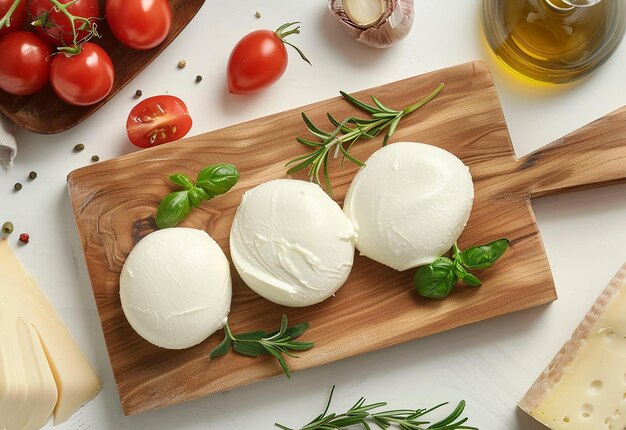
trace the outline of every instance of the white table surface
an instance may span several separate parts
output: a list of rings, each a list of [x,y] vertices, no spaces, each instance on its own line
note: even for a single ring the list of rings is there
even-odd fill
[[[394,407],[426,407],[440,402],[466,400],[470,423],[484,430],[544,428],[515,408],[518,401],[561,346],[626,258],[626,184],[536,200],[533,204],[560,298],[553,304],[483,322],[416,341],[294,374],[291,380],[281,377],[135,417],[123,417],[115,386],[66,189],[66,175],[74,169],[91,163],[94,153],[104,160],[137,150],[127,142],[124,125],[138,87],[147,96],[168,92],[185,99],[195,121],[191,134],[197,134],[335,96],[339,90],[354,91],[476,59],[486,59],[491,66],[517,156],[521,156],[626,104],[626,43],[593,75],[574,85],[552,88],[519,84],[507,77],[485,46],[480,28],[480,0],[447,1],[416,0],[416,21],[409,37],[391,49],[375,50],[352,41],[328,13],[325,1],[274,0],[265,2],[246,0],[210,0],[187,28],[158,59],[92,117],[67,132],[51,136],[37,135],[22,131],[17,134],[19,152],[13,168],[0,170],[0,222],[11,219],[16,229],[10,240],[19,258],[45,291],[103,380],[103,391],[59,429],[270,429],[275,421],[294,426],[304,423],[321,411],[331,386],[336,383],[335,407],[347,408],[362,395],[373,401],[388,401]],[[304,50],[313,63],[311,68],[290,51],[289,69],[278,84],[255,97],[228,96],[224,72],[230,51],[241,36],[257,28],[274,29],[288,21],[302,20],[302,34],[290,39]],[[32,241],[26,246],[17,246],[17,236],[28,231]],[[32,169],[39,173],[35,182],[25,179]],[[19,194],[12,191],[14,182],[25,184]],[[85,143],[85,151],[73,153],[76,143]],[[175,67],[181,58],[188,63],[183,71]],[[198,73],[205,78],[199,85],[193,81]]]

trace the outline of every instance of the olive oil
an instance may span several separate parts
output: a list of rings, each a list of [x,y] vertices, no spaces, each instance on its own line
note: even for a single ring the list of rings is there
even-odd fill
[[[584,7],[573,7],[559,0],[483,0],[483,28],[487,41],[497,57],[514,72],[532,80],[556,84],[568,82],[579,78],[593,71],[607,59],[616,49],[623,37],[626,26],[626,0],[604,0],[592,6]]]

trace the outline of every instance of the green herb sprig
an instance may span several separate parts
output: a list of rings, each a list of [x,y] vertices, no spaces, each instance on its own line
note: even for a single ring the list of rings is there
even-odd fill
[[[169,194],[163,198],[158,207],[156,217],[157,228],[161,229],[175,226],[184,220],[193,209],[197,207],[204,201],[226,193],[236,184],[239,178],[239,173],[235,166],[231,164],[218,164],[216,165],[210,165],[202,169],[198,175],[195,183],[186,175],[179,173],[169,176],[169,180],[175,184],[185,189],[182,191],[177,191]]]
[[[236,352],[247,356],[256,357],[259,355],[273,355],[279,363],[286,376],[290,378],[291,374],[284,357],[286,355],[292,358],[297,358],[292,351],[303,351],[311,349],[314,345],[314,342],[297,341],[293,340],[300,336],[309,328],[309,324],[305,322],[289,327],[287,316],[283,314],[279,330],[268,334],[263,331],[259,330],[252,331],[237,335],[233,335],[227,323],[224,325],[225,337],[223,341],[210,352],[209,359],[224,355],[229,352],[231,345]]]
[[[328,413],[330,406],[335,386],[333,386],[324,411],[307,424],[302,427],[294,429],[275,422],[275,426],[283,430],[324,430],[345,429],[352,426],[358,426],[366,430],[371,430],[373,424],[382,430],[387,429],[395,425],[402,430],[424,430],[428,429],[449,430],[479,430],[475,427],[465,426],[469,418],[461,418],[466,403],[462,400],[453,411],[445,418],[435,423],[425,420],[424,416],[448,404],[443,403],[428,409],[400,409],[375,412],[375,410],[387,406],[386,402],[367,404],[365,398],[361,398],[347,411],[343,413]]]
[[[433,299],[443,299],[449,295],[458,280],[471,287],[477,287],[482,285],[481,281],[469,271],[490,268],[506,252],[510,243],[508,239],[502,238],[484,245],[473,246],[461,252],[455,242],[450,259],[444,256],[438,258],[430,265],[419,268],[414,278],[415,287],[420,295]]]
[[[291,166],[287,173],[292,174],[308,167],[308,179],[322,185],[320,175],[323,175],[323,181],[328,193],[332,195],[332,188],[329,175],[329,158],[332,151],[335,159],[342,153],[341,165],[347,159],[361,167],[365,164],[350,154],[351,149],[353,144],[360,139],[371,139],[387,128],[383,141],[383,146],[387,144],[390,138],[395,132],[399,123],[404,117],[425,105],[438,95],[444,88],[443,82],[430,94],[416,103],[402,110],[395,110],[388,107],[375,97],[371,96],[374,106],[361,102],[343,91],[339,92],[349,103],[370,114],[371,118],[364,119],[353,117],[349,117],[340,122],[329,113],[327,115],[328,119],[336,128],[330,132],[325,132],[314,124],[303,111],[302,117],[310,133],[320,141],[315,141],[298,137],[297,141],[315,149],[311,152],[295,158],[289,161],[285,167]]]

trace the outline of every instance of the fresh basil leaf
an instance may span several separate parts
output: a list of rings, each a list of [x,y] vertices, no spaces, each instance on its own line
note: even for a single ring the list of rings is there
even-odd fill
[[[463,258],[460,250],[458,247],[457,243],[455,242],[453,246],[453,260],[458,260],[462,262],[463,261],[462,258]]]
[[[469,269],[484,269],[491,266],[505,253],[509,246],[509,239],[499,239],[484,245],[469,247],[461,253],[463,265]]]
[[[183,174],[178,173],[170,176],[169,177],[170,181],[177,185],[178,185],[189,190],[193,188],[194,186],[190,179],[190,178]]]
[[[414,280],[415,286],[419,294],[425,297],[435,299],[442,299],[449,295],[457,279],[455,275],[452,260],[445,257],[440,257],[429,265],[420,267],[416,273]]]
[[[201,188],[197,187],[194,187],[189,190],[189,199],[191,204],[194,208],[199,206],[202,201],[204,200],[208,200],[210,197],[206,191]]]
[[[237,182],[240,176],[238,171],[234,165],[230,164],[219,164],[217,165],[211,165],[206,167],[199,172],[196,183],[196,186],[203,189],[212,197],[224,194],[230,190]]]
[[[263,346],[263,345],[255,341],[247,341],[236,338],[233,347],[235,351],[246,356],[255,357],[259,355],[268,354],[267,350]]]
[[[158,207],[156,217],[156,223],[158,228],[160,229],[172,227],[178,224],[185,219],[190,212],[192,208],[189,198],[188,191],[178,191],[167,195],[161,202]]]
[[[463,282],[467,285],[471,287],[478,287],[482,285],[482,283],[477,277],[470,273],[466,272],[466,274],[462,279]]]
[[[460,260],[454,258],[453,263],[453,268],[455,275],[456,276],[458,280],[462,280],[467,276],[469,275],[468,271],[464,268]]]
[[[231,348],[232,340],[228,335],[225,335],[225,337],[223,341],[212,350],[209,354],[209,359],[211,359],[217,357],[222,356],[229,352],[230,348]]]

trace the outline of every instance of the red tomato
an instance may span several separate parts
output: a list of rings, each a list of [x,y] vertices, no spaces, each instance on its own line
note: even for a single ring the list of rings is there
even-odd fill
[[[49,82],[50,65],[52,50],[44,40],[35,34],[27,31],[13,31],[0,39],[0,52],[2,56],[0,63],[0,88],[14,95],[25,95],[34,93],[42,89]]]
[[[27,16],[26,0],[22,0],[17,7],[13,12],[9,21],[9,26],[4,25],[0,30],[0,37],[1,37],[13,31],[20,30],[23,26],[26,20]],[[0,20],[4,17],[13,4],[15,0],[0,0]]]
[[[229,92],[236,94],[247,94],[256,92],[273,84],[282,76],[286,69],[288,61],[288,57],[285,45],[284,38],[290,34],[299,34],[299,27],[288,29],[296,23],[289,23],[282,26],[275,32],[267,30],[260,30],[250,33],[240,40],[231,53],[227,68],[227,77]],[[294,46],[289,44],[295,48],[303,59],[310,64],[309,60]]]
[[[135,145],[142,148],[146,148],[181,139],[188,133],[192,126],[192,121],[185,103],[177,97],[169,95],[161,95],[148,98],[142,101],[133,108],[128,117],[126,127],[129,139]]]
[[[114,69],[110,57],[100,46],[88,42],[83,44],[80,54],[71,56],[63,54],[57,54],[52,62],[50,73],[50,79],[54,90],[61,99],[70,104],[80,106],[91,105],[105,98],[111,90],[114,82]]]
[[[160,44],[167,36],[170,30],[172,15],[168,0],[107,0],[105,6],[105,15],[111,31],[122,44],[134,49],[143,50],[152,48]]]
[[[62,11],[58,11],[54,9],[54,5],[48,0],[30,0],[28,6],[28,12],[32,17],[32,21],[42,20],[42,25],[36,27],[37,32],[43,36],[51,43],[58,46],[69,46],[73,45],[73,37],[71,21]],[[98,17],[100,12],[98,0],[77,0],[67,7],[66,11],[75,16],[88,19],[90,26],[86,29],[77,31],[77,41],[80,41],[89,35],[91,27]],[[75,25],[78,30],[86,21],[82,20],[75,20]],[[60,3],[66,4],[72,0],[59,0]]]

